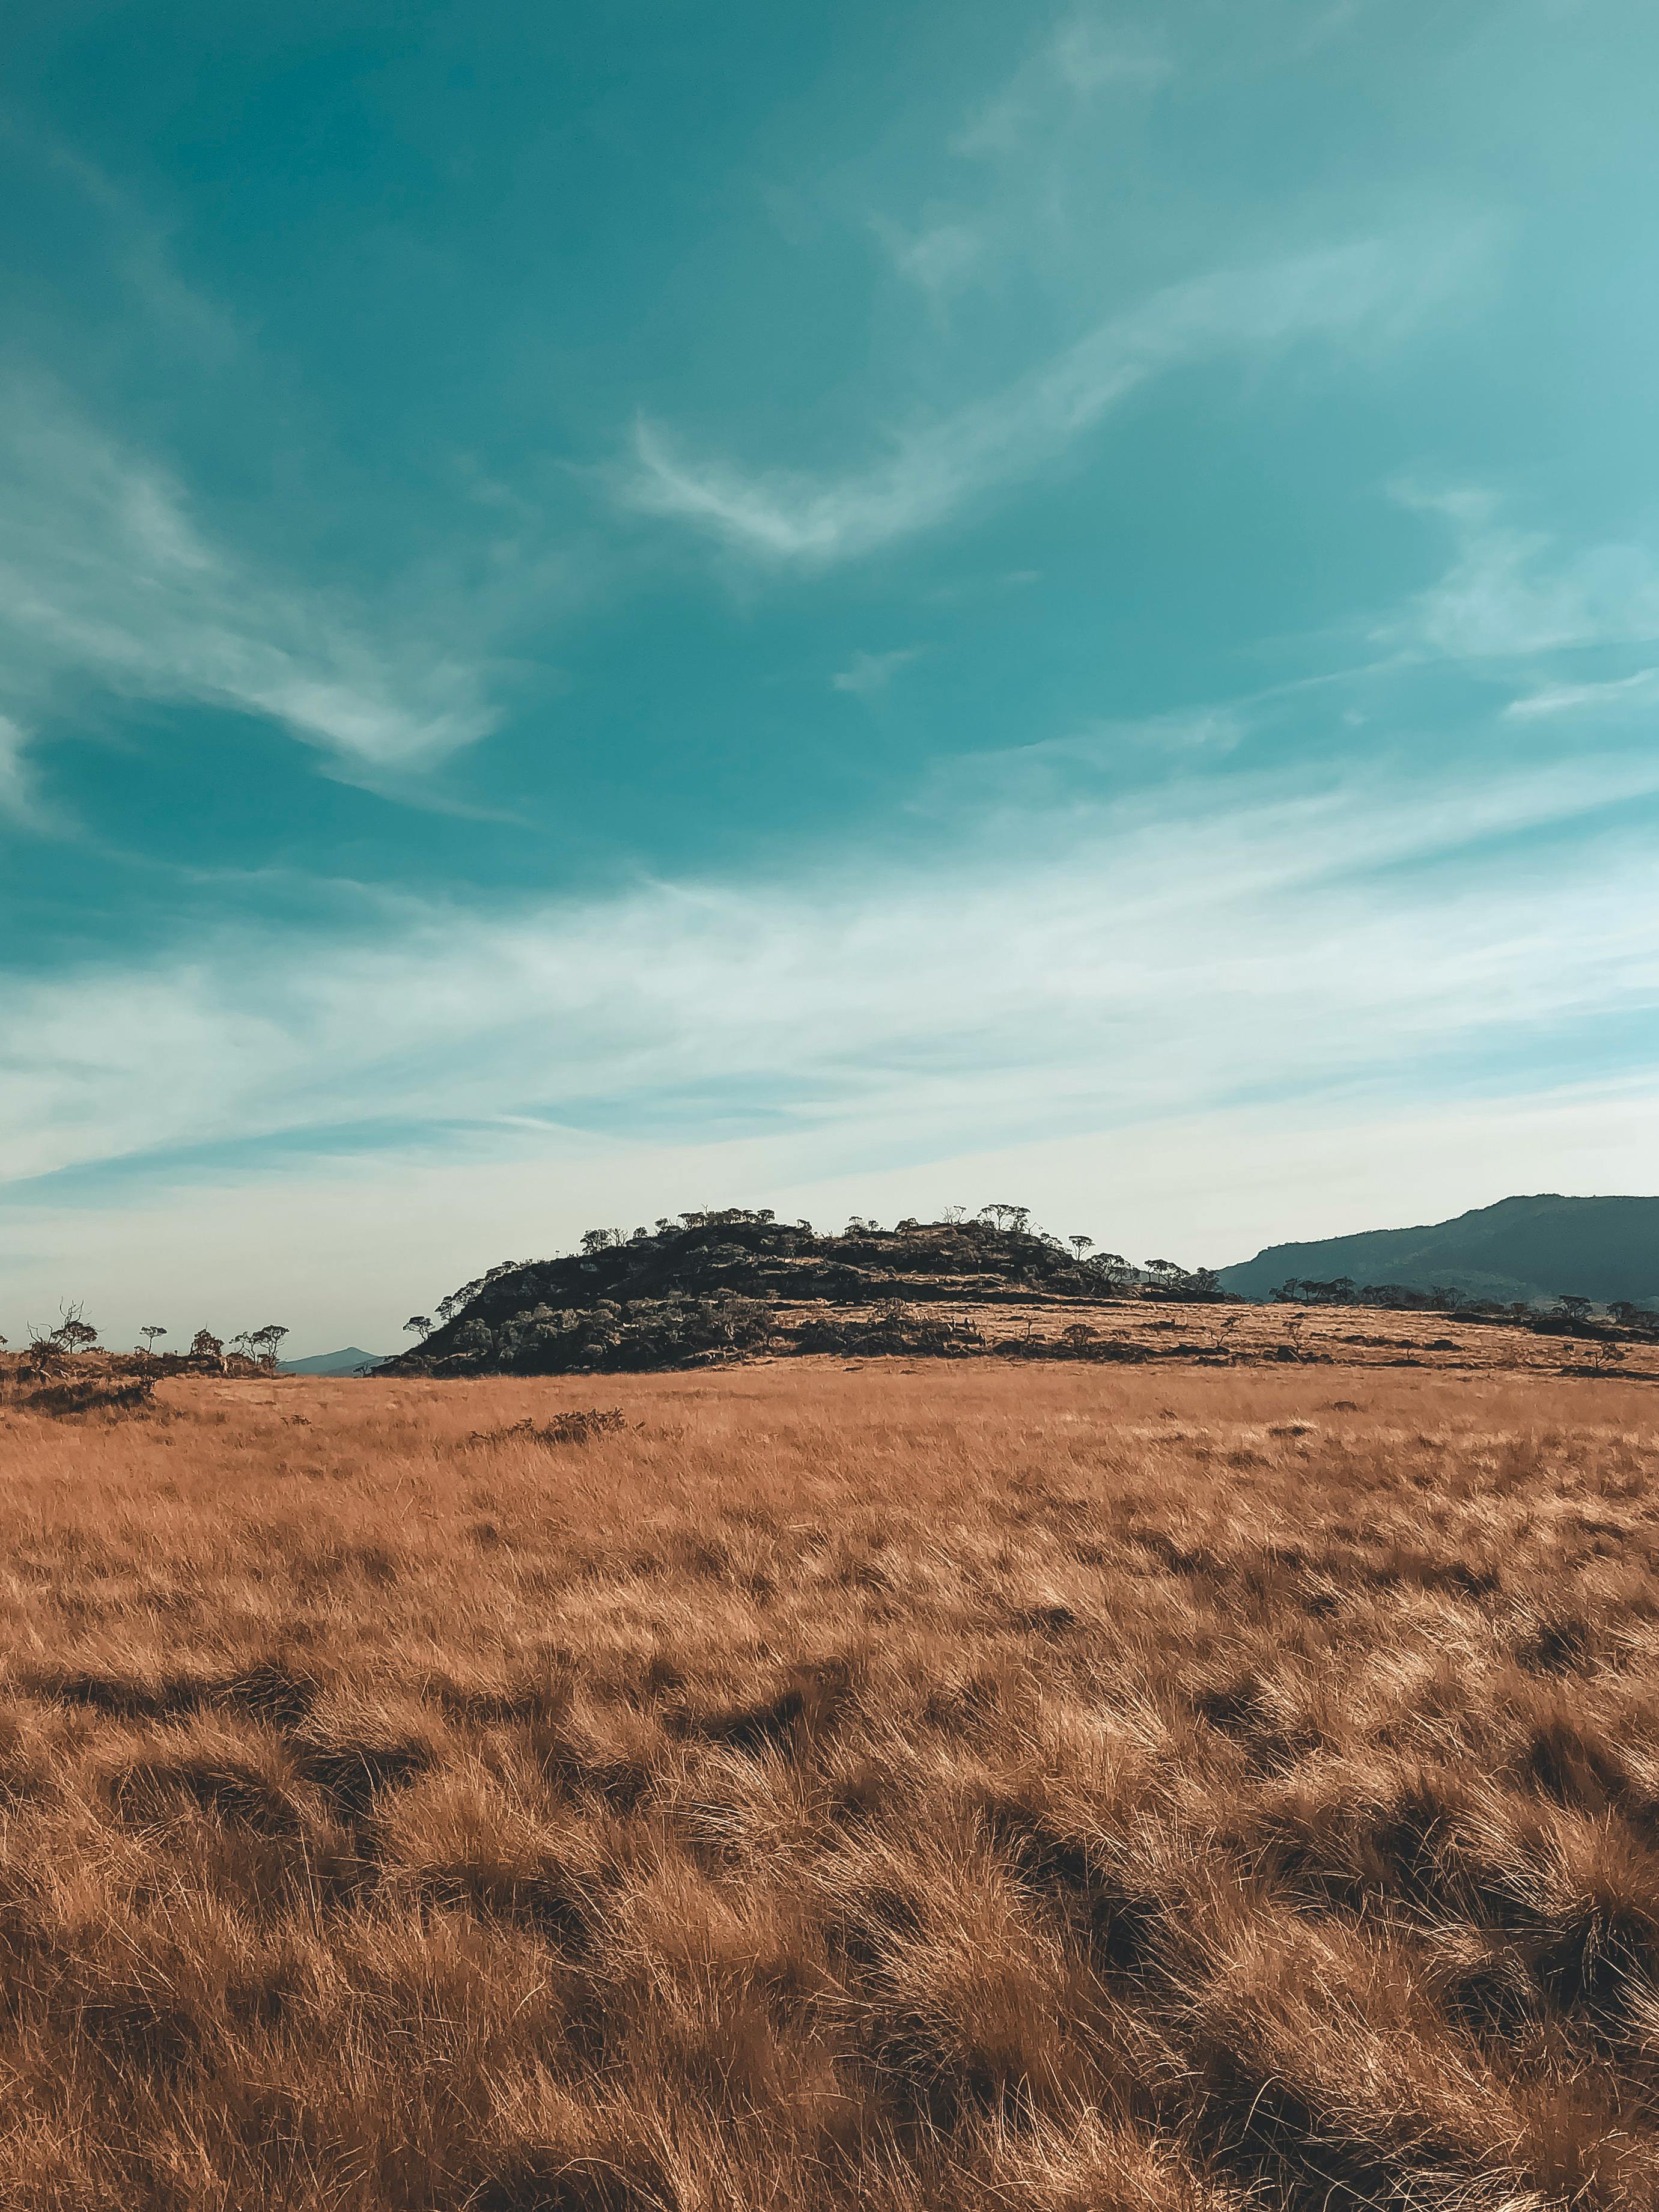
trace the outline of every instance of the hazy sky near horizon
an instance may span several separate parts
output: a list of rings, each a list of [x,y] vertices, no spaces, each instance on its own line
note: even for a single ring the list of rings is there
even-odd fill
[[[1225,1263],[1269,1241],[1436,1218],[1520,1190],[1654,1190],[1659,991],[1659,15],[1643,0],[1194,0],[1079,8],[624,0],[586,9],[299,0],[278,10],[23,0],[0,99],[0,1332],[81,1297],[108,1333],[288,1322],[295,1351],[394,1343],[401,1317],[485,1265],[696,1204],[767,1204],[831,1223],[1006,1197],[1131,1255]]]

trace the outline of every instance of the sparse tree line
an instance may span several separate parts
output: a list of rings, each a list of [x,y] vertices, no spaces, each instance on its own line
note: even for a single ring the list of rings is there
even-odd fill
[[[159,1366],[168,1363],[226,1365],[230,1359],[242,1360],[269,1369],[276,1367],[281,1344],[290,1330],[275,1322],[238,1332],[227,1340],[204,1327],[196,1331],[185,1352],[157,1352],[158,1342],[170,1333],[162,1324],[144,1324],[137,1333],[145,1341],[133,1348],[133,1355]],[[50,1368],[81,1356],[105,1352],[97,1326],[86,1319],[82,1302],[62,1304],[58,1321],[52,1325],[30,1324],[25,1355],[34,1365]],[[0,1352],[7,1349],[7,1340],[0,1335]]]

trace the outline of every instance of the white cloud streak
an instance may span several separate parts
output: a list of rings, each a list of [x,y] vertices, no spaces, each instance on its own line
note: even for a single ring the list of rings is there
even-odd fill
[[[1577,684],[1565,683],[1548,685],[1510,702],[1504,711],[1510,719],[1538,720],[1584,709],[1610,712],[1650,707],[1659,697],[1659,668],[1650,667],[1620,678]]]
[[[1045,465],[1151,378],[1192,362],[1274,352],[1310,340],[1382,342],[1405,331],[1452,289],[1480,246],[1480,234],[1469,231],[1431,240],[1405,234],[1370,240],[1258,266],[1231,269],[1168,288],[1139,307],[1103,321],[1083,339],[996,395],[913,428],[883,461],[828,482],[784,471],[755,475],[726,462],[688,460],[660,427],[641,421],[635,433],[637,468],[623,486],[623,498],[640,510],[688,523],[765,561],[825,565],[850,559],[944,522],[975,496]]]
[[[39,382],[14,381],[0,395],[0,698],[25,725],[67,683],[94,684],[125,696],[219,706],[264,717],[355,769],[381,772],[423,767],[486,734],[495,721],[474,668],[428,637],[382,637],[339,607],[338,596],[272,577],[216,543],[198,526],[182,489],[163,469],[106,437]]]
[[[848,1144],[920,1146],[934,1158],[969,1139],[1078,1121],[1102,1128],[1222,1102],[1241,1086],[1293,1091],[1354,1079],[1393,1081],[1420,1059],[1469,1058],[1584,1015],[1633,1015],[1659,1004],[1659,937],[1646,844],[1604,842],[1540,888],[1529,871],[1484,860],[1481,842],[1659,788],[1654,763],[1613,761],[1404,792],[1362,782],[1310,797],[1248,784],[1040,818],[985,811],[949,865],[779,887],[655,886],[604,902],[489,916],[410,907],[389,934],[346,942],[245,943],[144,972],[112,969],[12,989],[0,1037],[0,1169],[18,1176],[157,1149],[373,1126],[392,1109],[409,1123],[510,1117],[641,1126],[665,1118],[705,1136],[765,1100],[787,1125],[836,1128]]]

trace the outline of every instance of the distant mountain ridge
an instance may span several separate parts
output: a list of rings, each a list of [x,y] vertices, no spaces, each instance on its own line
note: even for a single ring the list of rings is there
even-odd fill
[[[1250,1260],[1218,1270],[1223,1288],[1259,1300],[1291,1278],[1326,1281],[1347,1277],[1361,1286],[1392,1284],[1424,1291],[1443,1286],[1507,1303],[1548,1301],[1564,1294],[1659,1308],[1659,1197],[1579,1197],[1541,1194],[1509,1198],[1445,1222],[1267,1248]]]
[[[295,1360],[278,1362],[278,1371],[286,1374],[318,1376],[349,1375],[360,1369],[379,1365],[388,1356],[372,1354],[356,1347],[348,1347],[342,1350]]]

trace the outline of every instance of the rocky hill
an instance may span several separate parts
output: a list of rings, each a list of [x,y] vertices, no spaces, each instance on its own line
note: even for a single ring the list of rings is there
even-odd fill
[[[1021,1208],[1000,1207],[979,1218],[922,1224],[910,1219],[888,1230],[858,1221],[836,1236],[741,1209],[687,1214],[628,1237],[593,1231],[575,1255],[506,1264],[446,1299],[424,1340],[379,1371],[552,1374],[673,1365],[765,1348],[785,1352],[855,1349],[947,1352],[983,1348],[986,1340],[975,1316],[993,1309],[1081,1309],[1117,1297],[1214,1297],[1214,1276],[1158,1261],[1136,1270],[1117,1255],[1091,1253],[1084,1238],[1071,1248],[1029,1229]]]
[[[1480,1299],[1540,1304],[1563,1297],[1659,1309],[1659,1197],[1573,1197],[1544,1194],[1512,1197],[1440,1224],[1267,1248],[1250,1261],[1220,1270],[1222,1285],[1249,1298],[1264,1298],[1289,1280],[1324,1283],[1346,1279],[1357,1286],[1396,1285],[1421,1291],[1449,1287]]]

